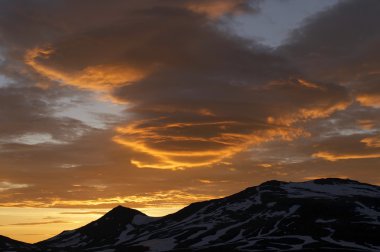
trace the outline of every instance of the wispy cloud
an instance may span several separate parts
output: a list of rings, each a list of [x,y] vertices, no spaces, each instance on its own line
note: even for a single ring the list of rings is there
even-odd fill
[[[71,222],[60,220],[53,220],[51,221],[32,222],[28,222],[18,223],[14,223],[2,225],[0,226],[28,226],[41,225],[56,224],[71,223]]]
[[[59,214],[68,215],[88,215],[86,214],[93,215],[103,215],[107,212],[105,211],[86,211],[82,212],[62,212]]]
[[[6,181],[1,181],[0,184],[0,192],[14,189],[18,189],[30,187],[32,185],[27,184],[23,184],[13,183]]]

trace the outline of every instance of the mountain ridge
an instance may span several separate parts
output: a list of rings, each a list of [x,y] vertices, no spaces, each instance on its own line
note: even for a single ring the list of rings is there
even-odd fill
[[[359,251],[380,251],[380,191],[380,187],[348,179],[327,178],[301,182],[286,182],[274,180],[265,182],[257,186],[249,187],[242,191],[224,198],[193,203],[175,213],[158,218],[150,217],[136,210],[121,206],[117,206],[100,218],[78,229],[63,232],[56,236],[35,244],[28,250],[23,247],[21,251],[69,251],[126,251],[196,251]]]

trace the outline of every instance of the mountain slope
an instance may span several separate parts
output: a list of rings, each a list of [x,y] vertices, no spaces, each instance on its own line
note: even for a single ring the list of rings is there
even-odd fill
[[[138,211],[118,206],[101,218],[79,229],[64,232],[57,236],[36,244],[43,251],[205,251],[380,251],[380,187],[343,179],[321,179],[312,181],[297,183],[289,183],[277,181],[269,181],[225,198],[195,203],[173,214],[160,218],[151,218]]]
[[[87,247],[99,248],[106,246],[117,244],[120,236],[122,239],[124,231],[131,231],[135,229],[140,225],[145,224],[157,218],[147,216],[143,213],[133,209],[118,206],[116,207],[99,219],[88,224],[78,229],[70,231],[65,231],[58,235],[42,242],[35,244],[45,247],[47,250],[49,247],[60,248],[70,248],[74,249],[78,248]]]
[[[14,240],[7,237],[3,236],[0,235],[0,251],[5,252],[23,251],[27,252],[28,251],[33,252],[40,251],[37,247],[29,244]]]
[[[208,248],[214,246],[224,246],[229,243],[235,249],[251,251],[277,250],[304,250],[309,248],[340,249],[356,251],[380,251],[380,188],[349,180],[327,179],[301,183],[287,183],[275,181],[271,181],[256,187],[249,188],[239,193],[226,198],[193,204],[178,212],[146,226],[133,239],[125,241],[124,245],[144,245],[149,247],[153,250],[162,246],[163,250],[183,248]]]

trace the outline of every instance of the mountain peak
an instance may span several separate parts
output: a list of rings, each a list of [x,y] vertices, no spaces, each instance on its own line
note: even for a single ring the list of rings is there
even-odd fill
[[[119,205],[113,208],[113,210],[116,210],[124,209],[128,208],[121,205]]]
[[[94,246],[105,239],[114,242],[121,233],[129,226],[131,230],[136,226],[147,223],[154,219],[137,210],[122,206],[121,204],[112,209],[100,218],[78,229],[64,232],[59,235],[38,243],[49,246],[63,247],[58,241],[65,240],[65,246],[73,246],[79,242],[87,245],[91,244]]]
[[[118,205],[112,209],[102,217],[107,218],[117,218],[115,219],[124,218],[132,218],[136,215],[141,215],[146,216],[145,214],[137,210],[131,208],[125,207],[121,205]]]
[[[273,186],[277,187],[275,186],[279,186],[287,183],[287,182],[275,180],[271,180],[264,182],[258,186],[263,187],[269,186],[269,187]]]
[[[354,180],[349,179],[337,178],[322,178],[318,179],[312,180],[314,183],[319,184],[328,184],[332,185],[345,184],[363,184],[359,182]]]

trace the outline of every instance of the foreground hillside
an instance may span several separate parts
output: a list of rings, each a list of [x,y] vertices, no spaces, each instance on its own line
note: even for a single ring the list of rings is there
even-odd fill
[[[0,237],[0,251],[163,251],[380,251],[380,187],[343,179],[320,179],[301,183],[289,183],[277,181],[270,181],[225,198],[191,204],[187,207],[173,214],[158,218],[149,217],[139,211],[119,206],[113,209],[101,218],[79,229],[63,232],[59,235],[33,245],[18,242]]]

